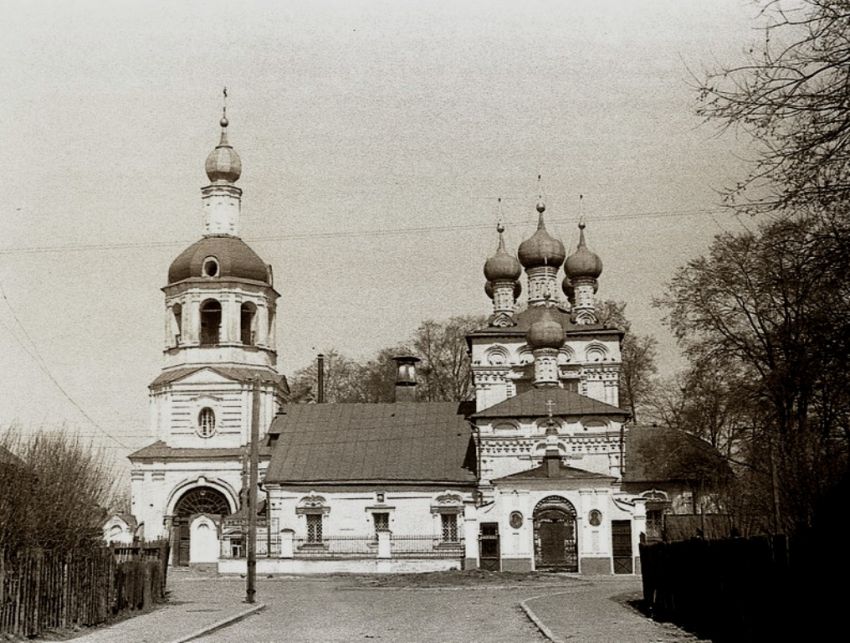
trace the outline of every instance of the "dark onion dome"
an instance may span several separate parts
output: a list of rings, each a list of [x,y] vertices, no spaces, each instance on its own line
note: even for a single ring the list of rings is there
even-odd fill
[[[571,280],[581,277],[590,277],[596,279],[601,275],[603,269],[603,265],[599,256],[589,250],[586,246],[584,232],[585,224],[583,221],[579,223],[580,237],[577,249],[566,261],[564,267],[566,273]]]
[[[491,282],[498,281],[516,281],[521,276],[522,268],[518,260],[506,251],[503,234],[505,227],[500,223],[497,227],[499,238],[499,243],[496,253],[485,261],[484,274],[487,280]]]
[[[226,117],[222,117],[220,123],[222,130],[219,144],[211,151],[206,160],[205,166],[206,174],[211,182],[223,182],[234,183],[239,179],[242,169],[241,160],[238,154],[229,143],[227,137],[227,131],[228,121]]]
[[[208,236],[191,245],[172,262],[168,272],[168,283],[171,284],[185,279],[206,277],[219,279],[238,278],[251,280],[271,285],[271,276],[269,268],[257,254],[240,238],[228,236]],[[214,258],[217,263],[215,270],[204,274],[204,263],[207,258]]]
[[[537,204],[537,210],[539,214],[538,226],[536,231],[531,237],[520,244],[518,252],[519,262],[527,269],[542,266],[550,266],[559,267],[567,255],[562,242],[549,235],[545,227],[543,214],[545,210],[545,205],[542,201]]]
[[[551,313],[550,307],[547,303],[538,320],[531,325],[527,333],[527,343],[533,349],[549,348],[556,349],[560,349],[565,343],[565,334],[564,329]]]
[[[571,283],[569,275],[564,277],[562,284],[562,289],[568,300],[572,301],[574,296],[575,290],[573,284]]]

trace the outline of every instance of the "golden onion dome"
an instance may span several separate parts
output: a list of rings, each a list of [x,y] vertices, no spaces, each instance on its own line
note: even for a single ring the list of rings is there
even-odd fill
[[[566,252],[562,242],[550,236],[546,229],[544,219],[545,205],[542,201],[537,204],[537,210],[539,214],[537,231],[528,239],[522,242],[519,247],[518,254],[519,260],[526,269],[542,266],[553,266],[558,267],[564,260]]]
[[[601,275],[603,268],[602,261],[599,256],[589,250],[586,245],[584,233],[585,224],[583,221],[579,223],[580,237],[577,249],[566,261],[564,266],[567,276],[572,280],[581,277],[597,278]]]
[[[565,344],[565,334],[564,329],[551,313],[550,306],[547,302],[542,313],[539,317],[530,327],[527,333],[527,343],[533,349],[548,348],[559,349]]]
[[[222,130],[219,144],[211,151],[206,160],[205,166],[206,174],[212,183],[221,182],[234,183],[240,178],[242,169],[241,160],[238,154],[228,142],[227,133],[228,119],[224,115],[220,121]]]
[[[506,250],[503,233],[505,228],[501,223],[497,227],[499,238],[499,242],[497,250],[494,255],[487,259],[484,266],[484,274],[487,280],[491,282],[500,281],[515,281],[521,276],[522,268],[518,260]]]

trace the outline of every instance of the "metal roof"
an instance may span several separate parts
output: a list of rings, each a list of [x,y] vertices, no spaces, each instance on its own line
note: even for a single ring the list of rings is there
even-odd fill
[[[272,458],[265,481],[284,484],[313,483],[352,483],[373,482],[471,484],[476,483],[475,464],[476,460],[471,426],[465,417],[471,410],[469,403],[443,402],[370,403],[285,405],[283,413],[275,418],[269,431],[270,437],[275,440]]]
[[[550,388],[534,388],[476,413],[471,417],[476,418],[488,418],[509,417],[513,418],[528,417],[543,417],[549,415],[548,404],[550,400],[553,404],[552,411],[553,416],[571,416],[610,415],[628,417],[628,411],[559,387]]]
[[[241,382],[251,381],[255,377],[259,377],[262,382],[274,382],[283,387],[287,393],[289,389],[285,376],[266,370],[255,368],[230,367],[211,365],[202,365],[198,366],[178,368],[162,372],[148,387],[153,387],[174,382],[179,380],[203,369],[209,369],[227,378]]]
[[[175,460],[198,459],[202,460],[215,459],[226,459],[241,458],[246,452],[246,447],[226,448],[198,448],[172,447],[159,440],[129,455],[129,460]],[[264,445],[259,448],[260,457],[268,457],[271,453],[271,449]]]

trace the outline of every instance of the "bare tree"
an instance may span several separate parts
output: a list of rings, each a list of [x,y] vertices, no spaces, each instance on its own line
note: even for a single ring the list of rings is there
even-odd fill
[[[669,311],[666,319],[693,366],[722,364],[731,385],[747,397],[756,412],[745,454],[755,470],[770,471],[776,530],[809,526],[816,503],[847,467],[848,382],[846,376],[850,351],[850,293],[845,276],[850,268],[845,249],[830,244],[821,224],[814,216],[777,219],[753,233],[718,235],[708,256],[698,257],[677,271],[664,297],[655,302]],[[700,375],[702,391],[715,375],[709,370]]]
[[[657,355],[657,339],[648,335],[637,335],[631,332],[631,323],[625,315],[626,302],[607,301],[597,303],[597,313],[600,323],[620,330],[624,332],[621,348],[622,363],[620,373],[620,405],[630,410],[634,423],[639,421],[639,413],[643,416],[643,406],[648,402],[654,388],[653,376],[657,373],[656,359]]]
[[[818,204],[829,209],[837,202],[850,203],[850,22],[850,3],[846,0],[764,0],[761,14],[763,42],[748,50],[746,63],[707,71],[699,82],[699,116],[748,135],[755,145],[756,153],[750,173],[726,192],[727,201],[742,210],[750,212],[772,211]]]

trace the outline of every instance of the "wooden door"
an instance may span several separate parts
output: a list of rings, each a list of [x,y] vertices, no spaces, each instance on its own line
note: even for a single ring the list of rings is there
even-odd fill
[[[500,571],[500,543],[499,538],[498,523],[481,523],[480,527],[479,544],[479,556],[481,569],[492,571]]]
[[[613,564],[615,574],[629,574],[633,573],[633,559],[631,521],[627,520],[616,520],[612,522],[612,542]]]

